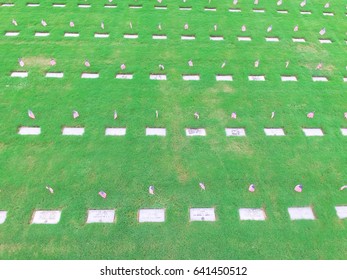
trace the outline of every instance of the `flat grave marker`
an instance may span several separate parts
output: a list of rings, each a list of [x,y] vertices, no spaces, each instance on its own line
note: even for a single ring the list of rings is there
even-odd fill
[[[140,223],[151,222],[165,222],[165,209],[140,209],[138,213],[138,220]]]
[[[291,207],[287,209],[291,220],[314,220],[316,219],[312,209],[311,207]]]
[[[262,221],[266,220],[266,215],[264,209],[260,208],[240,208],[239,211],[240,220],[249,220]]]
[[[347,219],[347,206],[336,206],[335,208],[337,216],[340,218],[338,219]]]
[[[13,31],[7,31],[6,33],[5,31],[5,36],[11,37],[15,37],[19,35],[20,33],[21,32]]]
[[[57,224],[60,220],[61,215],[61,211],[57,210],[41,211],[35,210],[37,211],[34,211],[31,222],[31,224]]]
[[[122,36],[126,39],[137,39],[139,37],[138,34],[125,34]]]
[[[210,39],[210,40],[215,41],[223,41],[224,39],[224,37],[222,36],[212,36],[211,34]]]
[[[50,78],[62,78],[64,77],[64,73],[62,72],[47,72],[45,75],[45,77]]]
[[[24,71],[13,71],[15,72],[11,72],[11,77],[17,77],[24,78],[28,77],[28,72]]]
[[[167,80],[167,78],[166,74],[150,74],[150,80]]]
[[[206,136],[206,130],[202,128],[186,128],[186,136]]]
[[[249,81],[265,81],[265,76],[263,75],[250,75],[249,77],[248,75]]]
[[[85,128],[83,127],[64,127],[62,131],[62,135],[75,136],[82,136],[84,133],[85,132]]]
[[[79,37],[80,34],[77,32],[65,32],[64,35],[64,37]]]
[[[51,34],[48,32],[35,32],[35,35],[33,36],[38,37],[47,37]]]
[[[291,81],[295,82],[297,81],[297,77],[295,76],[281,76],[281,81],[286,82]]]
[[[343,136],[347,136],[347,128],[341,128],[341,132]]]
[[[124,79],[128,80],[133,79],[133,74],[116,74],[116,79]]]
[[[233,81],[233,76],[231,75],[225,75],[219,74],[217,75],[216,76],[216,81]]]
[[[198,74],[183,74],[182,76],[183,80],[188,81],[199,81],[200,79],[200,75]]]
[[[96,38],[109,38],[109,33],[95,33],[94,36]]]
[[[295,42],[303,43],[307,41],[306,40],[305,38],[292,38],[292,41]]]
[[[278,42],[281,40],[277,37],[265,37],[265,40],[268,42]]]
[[[304,128],[302,129],[305,135],[306,136],[310,137],[311,136],[324,136],[324,135],[323,131],[319,128]]]
[[[6,221],[7,215],[7,211],[0,211],[0,224],[2,224]]]
[[[215,211],[215,209],[213,208],[190,208],[190,221],[207,221],[212,222],[216,220]]]
[[[111,210],[88,210],[86,223],[114,223],[115,219],[115,210],[113,209]]]
[[[41,133],[41,128],[39,127],[29,127],[23,126],[19,128],[18,133],[20,135],[40,135]]]
[[[238,41],[252,41],[252,38],[250,37],[244,37],[240,36],[242,37],[238,37]]]
[[[159,40],[166,40],[167,39],[167,35],[165,34],[153,34],[152,37],[152,39]]]
[[[315,82],[328,82],[328,78],[323,76],[312,76],[312,80]]]
[[[285,136],[285,133],[283,129],[281,128],[264,128],[265,135],[268,136]]]
[[[126,134],[126,128],[106,128],[105,131],[105,135],[108,136],[125,136]]]
[[[166,128],[151,128],[147,127],[146,130],[146,136],[166,136]]]
[[[88,79],[94,79],[99,78],[99,73],[90,73],[84,72],[81,74],[81,78]]]
[[[225,130],[227,138],[228,137],[237,136],[239,137],[246,136],[246,132],[244,128],[226,128]]]
[[[181,39],[184,40],[195,40],[196,39],[195,35],[181,35]]]

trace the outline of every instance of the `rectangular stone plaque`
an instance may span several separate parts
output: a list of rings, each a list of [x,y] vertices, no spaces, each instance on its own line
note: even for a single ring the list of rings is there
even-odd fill
[[[3,224],[5,221],[7,217],[7,211],[0,211],[0,224]]]
[[[20,127],[18,133],[20,135],[37,135],[41,134],[41,128],[39,127]]]
[[[319,128],[304,128],[302,129],[306,137],[307,136],[324,136],[324,135],[323,131]]]
[[[206,136],[206,130],[202,128],[187,128],[186,131],[186,136]]]
[[[84,134],[85,130],[84,128],[80,127],[64,127],[62,133],[64,135],[81,136]]]
[[[230,137],[231,136],[246,136],[246,133],[244,128],[227,128],[225,129],[226,135],[226,136]]]
[[[126,135],[126,128],[106,128],[105,133],[106,136],[122,136]]]
[[[215,210],[214,208],[191,208],[190,211],[190,221],[216,221]]]
[[[264,131],[267,136],[285,136],[285,133],[283,129],[281,128],[265,128]]]
[[[264,209],[260,208],[240,208],[239,211],[240,220],[251,220],[262,221],[266,219],[266,215]]]
[[[146,128],[146,136],[166,136],[166,129],[164,128]]]
[[[335,208],[337,215],[339,218],[340,219],[346,219],[347,217],[347,206],[336,206]]]
[[[61,211],[55,210],[51,211],[34,211],[31,223],[34,224],[57,224],[60,220],[61,215]]]
[[[165,209],[140,209],[138,213],[138,220],[140,223],[149,222],[164,222],[165,220]]]
[[[115,219],[115,210],[88,210],[87,224],[88,223],[114,223]]]
[[[287,209],[291,220],[315,220],[315,216],[311,207],[292,207]]]

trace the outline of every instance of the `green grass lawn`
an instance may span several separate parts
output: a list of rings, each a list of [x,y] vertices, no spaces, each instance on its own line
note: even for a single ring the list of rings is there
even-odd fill
[[[265,13],[252,13],[253,1],[239,1],[242,13],[231,13],[232,1],[163,1],[168,10],[155,10],[156,1],[112,1],[118,8],[106,9],[102,6],[109,1],[41,1],[41,7],[25,7],[26,1],[11,1],[15,7],[0,7],[0,29],[3,34],[7,31],[21,31],[18,37],[0,37],[0,210],[8,210],[7,221],[0,226],[0,259],[347,259],[347,220],[339,220],[334,209],[335,205],[347,205],[347,192],[338,191],[347,181],[347,137],[342,136],[339,128],[347,127],[343,114],[347,111],[346,54],[346,9],[343,0],[334,1],[329,9],[324,9],[325,0],[310,1],[304,9],[299,7],[300,0],[287,1],[279,8],[289,10],[288,14],[278,14],[276,1],[261,1],[257,7],[266,9]],[[56,225],[31,225],[30,220],[34,209],[62,209],[61,221]],[[88,209],[114,209],[117,217],[114,224],[85,224]],[[138,224],[137,213],[140,208],[166,208],[165,223]],[[217,222],[189,222],[189,207],[216,207]],[[312,206],[317,217],[316,221],[290,221],[287,208],[293,206]],[[239,221],[238,210],[242,207],[265,207],[267,221]],[[84,137],[61,136],[62,126],[85,126]],[[41,126],[41,136],[22,136],[17,134],[18,126]],[[126,137],[104,137],[105,127],[127,127]],[[167,128],[167,137],[145,137],[146,126]],[[225,137],[225,127],[244,127],[248,137]],[[265,137],[264,127],[284,127],[286,137]],[[302,127],[319,127],[325,132],[325,137],[304,137]],[[185,137],[186,127],[201,127],[206,129],[207,137]],[[168,81],[149,81],[149,73],[159,73],[158,64],[164,64]],[[125,72],[134,74],[133,80],[114,79],[123,62],[127,65]],[[43,76],[48,71],[64,72],[64,79],[48,79]],[[233,74],[233,82],[216,82],[215,74]],[[199,73],[201,81],[182,81],[182,74]],[[81,72],[99,72],[100,79],[80,79]],[[28,70],[28,78],[10,78],[10,72]],[[266,82],[250,82],[247,75],[266,75]],[[281,82],[280,75],[297,75],[298,82]],[[312,83],[313,75],[329,77],[328,83]],[[50,37],[38,38],[33,36],[35,31],[50,31]],[[195,41],[181,41],[181,34],[196,34]],[[80,38],[63,38],[64,32],[80,32]],[[94,32],[108,32],[111,36],[105,39],[94,38]],[[122,38],[125,33],[138,33],[140,38],[133,40]],[[152,40],[152,34],[167,34],[168,40]],[[276,36],[281,39],[278,43],[265,42],[265,36]],[[237,36],[252,36],[252,42],[237,42]],[[208,40],[210,35],[224,36],[224,41],[216,42]],[[302,193],[295,193],[292,188],[299,183],[305,186]],[[304,37],[307,43],[292,43],[292,37]],[[334,44],[319,44],[319,38],[330,38]],[[148,185],[155,185],[156,195],[148,195]],[[89,9],[78,8],[76,3],[92,3]],[[246,190],[251,183],[256,184],[256,193],[250,193]],[[143,4],[143,9],[129,9],[128,4]],[[179,11],[179,5],[192,6],[192,11]],[[27,117],[28,108],[37,115],[34,121]],[[66,8],[53,8],[51,3],[65,3]],[[107,200],[97,195],[100,189],[108,193]],[[323,16],[323,10],[335,12],[335,17]],[[49,184],[56,192],[52,196],[44,187]],[[78,110],[80,117],[74,121],[71,110]],[[311,15],[300,15],[300,9],[313,11]],[[217,8],[216,12],[203,11],[204,6]],[[56,58],[57,66],[48,66],[51,57]],[[315,119],[307,119],[306,113],[315,111]],[[17,63],[20,56],[26,64],[22,69]],[[234,110],[239,115],[235,121],[229,117]],[[88,70],[83,64],[86,58],[92,64]],[[206,191],[200,191],[199,182],[205,182]],[[194,68],[188,67],[188,59],[194,59]],[[318,35],[323,26],[328,32],[323,36]],[[40,20],[45,19],[49,26],[41,27]],[[193,115],[198,110],[201,119],[195,120]],[[10,23],[14,17],[18,23],[17,28]],[[323,65],[323,70],[315,70],[320,61]],[[114,109],[118,112],[118,120],[113,120]],[[258,58],[261,64],[257,69],[253,66]],[[274,120],[270,118],[272,110],[277,112]],[[266,30],[272,23],[273,29],[269,35]],[[100,28],[100,21],[105,22],[105,31]],[[247,32],[240,32],[243,24],[247,26]],[[156,27],[160,22],[163,27],[160,33]],[[75,22],[75,28],[68,27],[71,20]],[[189,23],[189,30],[182,29],[185,23]],[[159,119],[155,119],[155,110],[159,111]],[[292,32],[297,23],[300,31]],[[212,30],[215,23],[219,26],[217,31]],[[225,69],[219,66],[227,60]],[[290,64],[286,70],[285,63],[288,59]]]

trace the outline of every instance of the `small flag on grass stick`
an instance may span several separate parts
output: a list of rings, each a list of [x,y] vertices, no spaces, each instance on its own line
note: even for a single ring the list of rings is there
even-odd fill
[[[79,113],[78,112],[74,110],[73,113],[73,118],[75,119],[79,117]]]
[[[98,194],[103,198],[105,199],[107,196],[107,195],[104,191],[100,191]]]
[[[34,113],[30,110],[28,110],[28,115],[31,119],[35,119],[35,117]]]
[[[296,185],[294,189],[296,192],[302,192],[302,185]]]

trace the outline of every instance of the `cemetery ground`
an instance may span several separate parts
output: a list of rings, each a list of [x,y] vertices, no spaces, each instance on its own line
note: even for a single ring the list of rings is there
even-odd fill
[[[0,225],[0,259],[347,259],[346,220],[337,218],[335,206],[347,205],[347,191],[338,191],[347,182],[346,167],[347,161],[346,140],[339,129],[347,127],[343,114],[347,111],[346,84],[346,19],[344,1],[334,1],[335,17],[322,16],[324,0],[307,6],[312,15],[300,15],[299,1],[285,1],[282,8],[290,11],[286,15],[277,13],[276,0],[262,5],[266,10],[264,14],[252,13],[253,2],[240,4],[242,13],[230,13],[231,1],[216,5],[217,12],[203,12],[204,3],[192,3],[193,11],[179,11],[180,1],[174,1],[165,11],[153,10],[154,3],[143,2],[143,9],[128,9],[129,2],[118,1],[116,9],[105,9],[100,1],[87,1],[93,5],[88,9],[77,8],[77,1],[69,1],[66,7],[58,10],[47,1],[39,7],[29,8],[21,1],[13,1],[17,6],[0,9],[2,32],[19,30],[19,37],[1,37],[0,92],[0,210],[8,211],[6,221]],[[45,225],[30,224],[34,210],[62,210],[59,224]],[[115,222],[106,224],[86,224],[89,209],[115,209]],[[165,223],[138,223],[138,210],[148,208],[165,208]],[[215,208],[216,222],[189,221],[189,208]],[[263,208],[266,213],[266,221],[240,221],[238,208]],[[312,207],[316,219],[296,221],[289,219],[288,207]],[[35,136],[17,135],[19,126],[40,126],[42,134]],[[84,136],[62,136],[63,126],[85,127]],[[104,135],[106,127],[126,127],[126,135],[117,137]],[[146,127],[166,128],[166,137],[145,136]],[[225,128],[246,128],[246,137],[226,137]],[[206,128],[206,137],[186,137],[185,128]],[[263,128],[284,128],[284,137],[266,137]],[[324,137],[306,137],[301,128],[322,128]],[[280,42],[265,42],[266,29],[270,24],[274,26],[270,36],[279,37]],[[166,73],[167,81],[149,80],[150,73]],[[10,78],[11,71],[28,71],[28,78]],[[184,81],[181,74],[200,74],[200,81]],[[45,78],[45,72],[64,72],[63,79]],[[81,79],[82,72],[98,72],[98,79]],[[133,73],[133,80],[115,79],[116,73]],[[216,74],[233,75],[233,81],[216,81]],[[297,76],[298,82],[281,82],[281,75]],[[248,81],[248,75],[265,75],[266,81]],[[64,38],[63,34],[68,31],[81,33],[78,38]],[[312,82],[312,76],[327,76],[329,82]],[[50,36],[42,38],[34,37],[35,31],[49,31]],[[181,41],[182,34],[195,34],[196,40]],[[94,38],[94,32],[108,32],[110,38]],[[152,40],[152,34],[167,34],[167,40]],[[224,35],[224,41],[209,41],[209,35]],[[236,36],[251,36],[252,42],[238,42]],[[123,39],[125,33],[138,33],[138,39]],[[306,43],[292,43],[292,37],[305,37]],[[303,184],[303,193],[297,193],[292,190],[296,184]],[[319,44],[321,37],[332,39],[332,44]],[[35,121],[27,117],[28,108],[36,114]],[[251,182],[257,187],[254,193],[247,192]],[[148,195],[149,185],[155,186],[155,195]],[[80,118],[71,118],[72,110],[78,110]],[[26,64],[22,69],[17,63],[20,56]],[[58,65],[51,67],[48,63],[53,56]],[[46,184],[53,187],[54,195],[45,190]],[[324,27],[328,31],[324,37],[317,33]],[[97,194],[102,190],[108,194],[105,200]],[[43,17],[49,25],[44,28],[39,24]],[[305,114],[315,111],[314,119],[308,119]],[[18,28],[11,25],[13,17],[19,22]],[[91,67],[85,68],[84,59],[90,60]],[[314,69],[321,61],[323,65],[322,71]],[[253,66],[257,58],[261,61],[258,69]],[[189,58],[195,62],[193,68],[187,65]],[[237,112],[237,119],[230,119],[231,112]],[[200,120],[194,119],[193,112],[199,112]],[[187,32],[182,27],[187,21],[190,25]],[[243,24],[247,24],[247,32],[240,32]],[[73,29],[68,26],[71,19],[76,23]],[[105,31],[100,29],[100,21],[105,22]],[[165,70],[159,71],[158,64],[165,64]],[[204,182],[206,191],[200,189],[199,182]],[[156,25],[160,22],[164,28],[159,32]],[[118,114],[118,120],[113,119],[114,109]],[[122,63],[126,63],[126,70],[119,69]],[[270,118],[272,110],[276,112],[275,119]],[[159,110],[159,119],[155,118],[155,110]],[[292,32],[297,23],[300,31]],[[218,31],[213,30],[213,24],[218,24]],[[285,62],[289,60],[290,64],[286,70]]]

